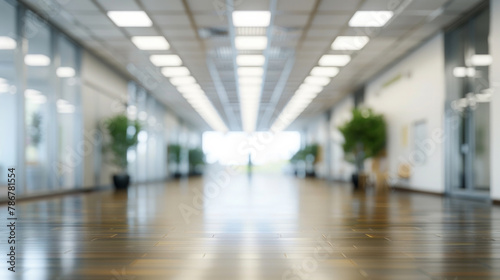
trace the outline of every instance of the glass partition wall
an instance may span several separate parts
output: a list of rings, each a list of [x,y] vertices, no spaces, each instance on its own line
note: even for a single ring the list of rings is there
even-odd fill
[[[66,37],[42,20],[35,14],[13,1],[0,0],[0,129],[9,137],[2,137],[0,141],[0,178],[6,178],[2,175],[10,167],[16,167],[17,186],[16,190],[18,195],[28,195],[48,193],[77,188],[82,186],[82,165],[76,156],[78,147],[82,140],[82,128],[79,79],[80,49]],[[2,190],[0,198],[5,197],[8,193]],[[0,188],[5,188],[5,182],[0,180]]]
[[[447,91],[446,114],[446,182],[448,193],[480,198],[489,198],[490,182],[490,106],[491,94],[489,82],[489,67],[491,60],[488,41],[489,31],[489,9],[486,7],[471,18],[446,33],[445,40],[446,78]]]

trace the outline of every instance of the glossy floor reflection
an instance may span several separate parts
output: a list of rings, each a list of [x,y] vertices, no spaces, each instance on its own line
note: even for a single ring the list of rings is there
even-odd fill
[[[348,186],[316,180],[307,180],[275,175],[255,175],[250,182],[246,176],[227,177],[215,172],[213,177],[202,179],[132,187],[127,193],[99,192],[21,203],[18,207],[19,220],[17,230],[17,270],[15,274],[7,271],[6,256],[7,227],[3,226],[0,231],[3,240],[1,246],[0,279],[104,279],[108,280],[175,279],[385,279],[500,279],[500,208],[477,202],[447,199],[435,196],[397,192],[376,195],[372,193],[353,193]],[[6,222],[6,206],[1,206],[0,217]]]

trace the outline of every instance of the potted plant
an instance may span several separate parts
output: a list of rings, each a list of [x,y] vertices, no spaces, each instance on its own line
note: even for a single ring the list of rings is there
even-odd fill
[[[345,141],[343,145],[343,149],[345,153],[346,160],[354,163],[356,167],[356,173],[352,175],[352,181],[355,188],[359,188],[360,184],[360,178],[364,178],[364,160],[377,155],[384,150],[386,142],[386,123],[384,118],[382,115],[376,114],[370,109],[354,109],[352,112],[352,119],[339,128],[340,132],[343,134]]]
[[[111,152],[112,158],[112,162],[121,172],[113,175],[113,182],[116,189],[126,189],[130,182],[130,177],[127,172],[127,167],[128,163],[127,158],[127,153],[128,149],[134,146],[138,143],[138,134],[141,128],[138,121],[130,121],[125,114],[120,114],[106,120],[104,124],[106,130],[109,135],[109,143],[105,146],[106,150]]]
[[[299,171],[304,171],[306,176],[315,177],[314,167],[314,163],[316,163],[318,158],[319,146],[318,144],[311,144],[298,151],[291,157],[290,161],[294,166],[294,172],[297,176],[299,173]],[[307,168],[311,166],[313,168]]]
[[[202,170],[205,163],[205,156],[201,148],[195,148],[189,150],[188,155],[189,163],[190,175],[200,175],[202,174]]]
[[[181,156],[182,147],[180,145],[176,144],[169,144],[167,148],[168,158],[168,162],[171,164],[175,164],[174,175],[175,178],[180,178],[181,176],[180,168]]]

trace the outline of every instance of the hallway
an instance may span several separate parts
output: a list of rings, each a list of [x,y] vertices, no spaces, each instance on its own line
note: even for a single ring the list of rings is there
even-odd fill
[[[414,193],[394,192],[376,195],[371,192],[354,192],[346,185],[311,179],[299,179],[279,175],[259,174],[250,179],[242,175],[229,175],[225,172],[209,172],[217,176],[130,187],[127,193],[104,191],[60,197],[44,200],[20,202],[17,210],[21,215],[17,229],[17,274],[10,273],[5,262],[0,263],[0,279],[136,279],[345,279],[500,279],[500,209],[483,203]],[[200,207],[202,187],[205,186],[204,207]],[[1,206],[1,219],[6,219],[6,206]],[[7,226],[0,229],[1,236],[8,236]]]

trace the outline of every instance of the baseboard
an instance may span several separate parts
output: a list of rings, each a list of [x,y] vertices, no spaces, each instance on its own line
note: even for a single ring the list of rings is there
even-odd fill
[[[16,202],[22,202],[34,200],[54,198],[67,195],[86,193],[111,189],[110,186],[96,186],[94,187],[82,188],[76,189],[56,191],[55,192],[35,194],[29,195],[24,195],[16,196]],[[10,201],[6,198],[0,198],[0,205],[8,203]]]
[[[421,190],[417,189],[413,189],[405,187],[399,186],[392,186],[391,189],[398,191],[408,192],[424,194],[432,195],[437,196],[443,196],[446,194],[442,193],[434,192]]]

